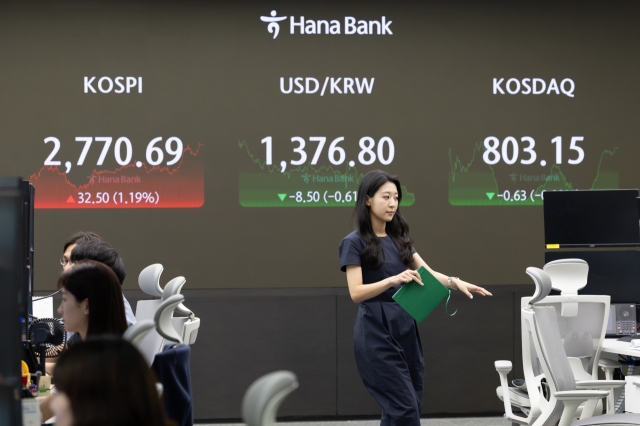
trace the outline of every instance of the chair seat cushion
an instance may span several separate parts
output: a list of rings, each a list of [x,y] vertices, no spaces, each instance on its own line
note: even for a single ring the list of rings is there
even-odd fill
[[[527,392],[515,387],[509,387],[510,397],[510,401],[512,405],[523,407],[527,407],[527,408],[531,406],[528,394]],[[497,396],[502,400],[503,400],[502,388],[501,386],[496,389]]]

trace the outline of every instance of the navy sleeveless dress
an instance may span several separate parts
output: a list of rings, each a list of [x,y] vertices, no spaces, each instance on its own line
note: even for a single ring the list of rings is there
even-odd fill
[[[382,408],[381,426],[420,426],[420,415],[422,404],[424,381],[424,361],[421,342],[415,320],[391,298],[401,285],[390,288],[379,295],[360,303],[359,309],[354,329],[354,345],[357,368],[365,386]],[[355,230],[342,240],[339,247],[341,270],[346,271],[346,265],[357,265],[362,267],[363,284],[370,284],[398,274],[409,268],[401,261],[400,253],[389,237],[379,237],[383,245],[385,261],[379,268],[366,268],[360,259],[365,244]]]

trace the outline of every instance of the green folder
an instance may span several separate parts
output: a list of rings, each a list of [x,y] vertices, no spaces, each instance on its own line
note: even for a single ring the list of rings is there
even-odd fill
[[[416,271],[420,274],[424,287],[414,281],[405,284],[393,295],[393,299],[401,306],[420,324],[450,293],[427,269],[422,266]]]

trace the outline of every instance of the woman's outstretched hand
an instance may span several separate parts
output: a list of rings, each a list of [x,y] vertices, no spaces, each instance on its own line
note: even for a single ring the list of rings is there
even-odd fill
[[[492,294],[488,291],[482,287],[477,286],[459,279],[452,279],[452,283],[459,290],[465,294],[471,299],[473,299],[472,293],[478,294],[484,296],[492,296]]]
[[[391,286],[406,283],[413,281],[416,281],[418,284],[423,285],[421,278],[419,273],[415,270],[409,269],[395,276],[391,277]]]

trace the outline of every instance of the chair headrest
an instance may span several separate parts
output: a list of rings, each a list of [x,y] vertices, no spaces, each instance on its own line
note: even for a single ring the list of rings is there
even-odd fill
[[[174,295],[179,294],[186,281],[184,277],[180,276],[173,279],[166,284],[163,291],[162,295],[162,299],[165,300]],[[194,313],[183,304],[179,304],[175,310],[178,314],[188,316],[194,316]]]
[[[292,372],[284,370],[270,373],[259,378],[254,382],[250,386],[245,393],[243,398],[241,411],[244,422],[249,426],[254,426],[275,425],[278,408],[286,396],[298,387],[297,376]]]
[[[552,283],[552,289],[560,291],[564,295],[576,295],[580,289],[584,288],[587,284],[589,268],[588,263],[581,259],[570,258],[572,259],[561,259],[550,262],[544,265],[543,270],[550,276]]]
[[[170,297],[162,302],[155,314],[154,318],[157,332],[166,339],[177,343],[181,345],[183,343],[182,336],[180,336],[174,328],[171,320],[175,309],[180,303],[184,301],[184,296],[179,294]]]
[[[167,284],[166,284],[162,294],[162,299],[165,300],[171,296],[176,294],[180,294],[181,289],[186,282],[185,278],[181,276],[171,279]]]
[[[155,325],[154,321],[150,320],[142,320],[131,326],[127,329],[123,335],[123,339],[129,341],[133,345],[138,348],[140,343],[148,333],[154,329]]]
[[[548,274],[544,271],[538,268],[532,267],[527,267],[526,272],[533,280],[536,287],[534,294],[532,298],[529,302],[530,307],[531,306],[538,302],[547,297],[550,292],[552,288],[551,279]]]
[[[142,291],[149,295],[156,297],[162,297],[163,290],[160,286],[160,277],[162,273],[163,269],[163,265],[159,264],[153,264],[143,269],[139,275],[138,282],[140,287]]]

